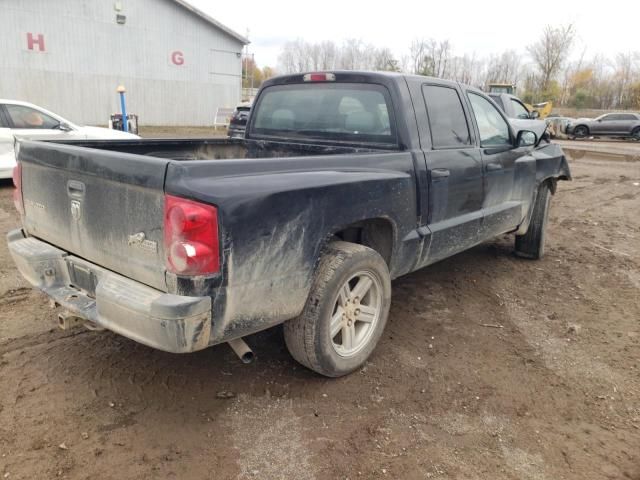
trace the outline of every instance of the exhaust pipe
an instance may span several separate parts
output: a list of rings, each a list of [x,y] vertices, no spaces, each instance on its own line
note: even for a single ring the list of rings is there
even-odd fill
[[[228,342],[229,345],[240,359],[243,363],[248,364],[253,362],[255,358],[254,352],[251,349],[242,338],[237,338]]]
[[[77,316],[67,312],[58,314],[58,323],[59,327],[63,330],[67,330],[78,326],[82,324],[85,320]]]

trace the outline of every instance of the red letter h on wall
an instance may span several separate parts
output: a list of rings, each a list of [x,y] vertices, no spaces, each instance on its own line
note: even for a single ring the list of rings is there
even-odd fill
[[[41,52],[45,51],[44,35],[38,33],[36,37],[33,33],[27,33],[27,46],[29,50],[35,50],[37,45],[37,50]]]

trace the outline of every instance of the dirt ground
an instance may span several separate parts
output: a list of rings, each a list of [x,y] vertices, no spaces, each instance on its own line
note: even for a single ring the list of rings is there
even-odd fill
[[[0,479],[165,479],[458,479],[473,480],[640,479],[640,162],[595,160],[587,155],[571,163],[575,181],[562,183],[552,203],[547,255],[541,262],[523,261],[512,256],[512,239],[506,236],[395,281],[390,320],[382,341],[363,371],[332,381],[298,367],[285,350],[281,329],[277,328],[248,338],[259,359],[248,367],[240,363],[226,344],[183,357],[155,351],[108,332],[59,331],[46,297],[26,287],[13,266],[4,241],[0,241]],[[19,223],[12,205],[10,184],[0,185],[0,234]]]

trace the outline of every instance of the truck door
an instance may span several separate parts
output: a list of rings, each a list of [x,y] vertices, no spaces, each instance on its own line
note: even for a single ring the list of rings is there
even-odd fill
[[[484,187],[483,220],[481,235],[484,239],[515,230],[523,219],[523,202],[529,201],[535,179],[535,159],[525,154],[522,149],[515,147],[515,139],[508,122],[498,109],[484,96],[476,92],[468,91],[467,96],[470,102],[477,127],[479,136],[484,174]]]
[[[470,120],[465,113],[459,90],[449,84],[422,84],[422,100],[426,103],[427,118],[431,142],[431,148],[423,146],[428,174],[428,204],[427,225],[431,233],[431,239],[427,241],[417,265],[424,266],[466,249],[479,242],[478,233],[481,227],[483,194],[481,156],[470,127]]]

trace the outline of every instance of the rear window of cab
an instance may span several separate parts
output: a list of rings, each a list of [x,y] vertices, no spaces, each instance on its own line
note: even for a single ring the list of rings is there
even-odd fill
[[[386,88],[376,84],[340,83],[323,83],[314,83],[277,85],[266,88],[261,94],[254,109],[254,117],[251,132],[252,136],[267,137],[311,139],[323,141],[354,143],[369,143],[391,145],[397,145],[396,131],[393,119],[390,97]]]

